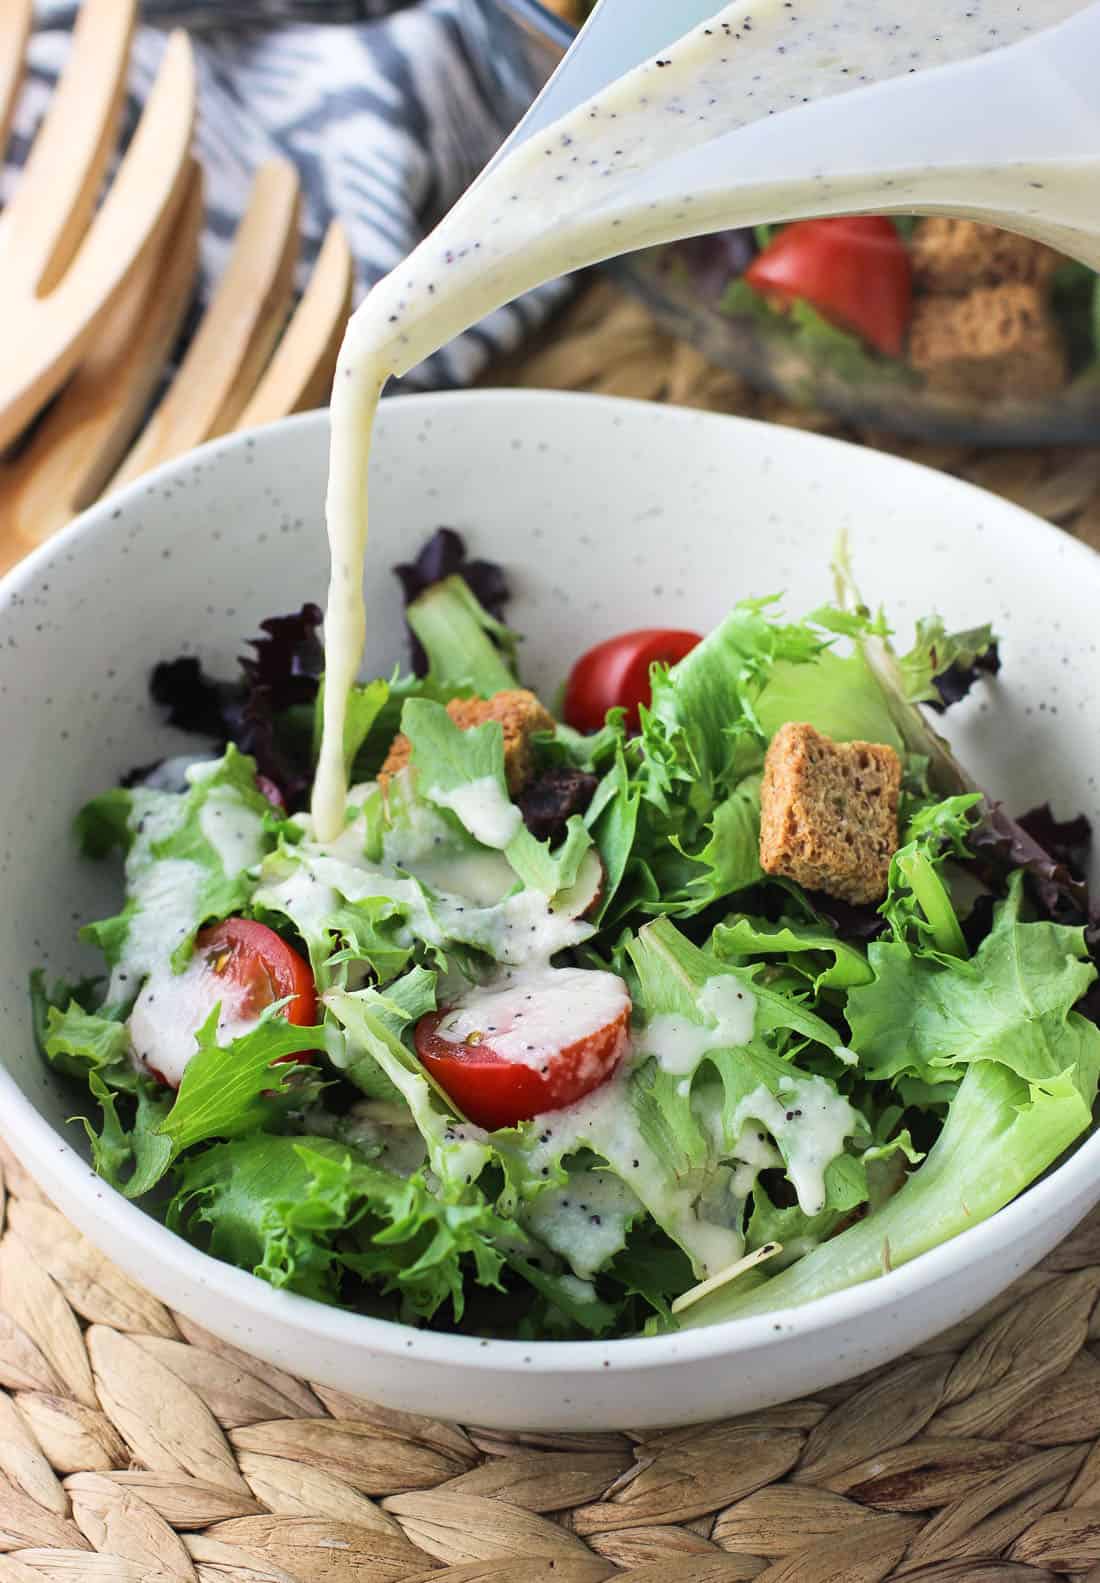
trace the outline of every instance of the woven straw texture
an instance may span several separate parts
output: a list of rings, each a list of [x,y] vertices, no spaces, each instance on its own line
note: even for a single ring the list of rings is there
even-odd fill
[[[512,1435],[412,1418],[291,1377],[235,1351],[136,1287],[65,1222],[0,1144],[0,1583],[393,1583],[430,1578],[440,1583],[712,1583],[758,1578],[764,1583],[1047,1583],[1064,1576],[1100,1583],[1100,1212],[982,1314],[878,1373],[787,1406],[695,1429],[629,1435]],[[495,372],[495,382],[591,389],[733,411],[826,429],[827,422],[760,397],[662,335],[636,305],[599,285],[523,363]],[[1027,505],[1100,547],[1100,452],[977,453],[907,446],[907,453],[959,473]]]
[[[631,1435],[511,1435],[413,1418],[289,1377],[226,1346],[134,1285],[71,1228],[8,1155],[2,1154],[0,1271],[0,1583],[395,1583],[424,1578],[450,1583],[727,1583],[758,1577],[765,1583],[1047,1583],[1064,1574],[1100,1577],[1100,1214],[1087,1221],[1057,1252],[978,1316],[902,1361],[810,1400],[699,1428]]]

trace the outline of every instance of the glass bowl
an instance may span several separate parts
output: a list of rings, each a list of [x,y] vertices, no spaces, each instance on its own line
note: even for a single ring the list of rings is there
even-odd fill
[[[1033,287],[1046,342],[1040,358],[1000,353],[1001,363],[971,364],[960,381],[950,366],[930,377],[904,360],[881,356],[854,335],[833,326],[802,304],[793,312],[773,310],[739,278],[765,238],[750,232],[737,232],[629,254],[603,266],[624,287],[644,300],[663,327],[696,345],[709,360],[790,401],[824,409],[843,421],[890,430],[914,438],[985,445],[1083,444],[1100,436],[1100,285],[1094,272],[1067,261],[1044,288]],[[475,0],[492,43],[492,67],[497,91],[511,118],[518,119],[568,47],[576,28],[536,0]],[[940,347],[949,365],[955,357],[954,313],[964,299],[954,294],[931,306]],[[1049,375],[1052,392],[1038,397],[998,392],[1031,379],[1034,369],[1051,356],[1065,359],[1065,377]],[[995,314],[999,298],[985,296],[980,311]],[[928,312],[931,294],[922,293],[917,299]],[[906,239],[910,227],[898,222]]]

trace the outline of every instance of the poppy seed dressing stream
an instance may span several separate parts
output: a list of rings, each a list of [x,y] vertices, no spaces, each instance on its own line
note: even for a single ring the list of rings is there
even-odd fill
[[[381,389],[485,315],[543,281],[631,250],[731,226],[848,212],[956,213],[1004,224],[1100,265],[1100,97],[1090,65],[1100,44],[1100,7],[1077,0],[926,0],[917,8],[908,0],[737,0],[675,44],[509,151],[485,173],[406,261],[373,288],[348,325],[333,386],[327,515],[331,568],[325,631],[326,665],[322,746],[311,806],[317,839],[334,840],[344,826],[347,792],[344,733],[348,695],[359,670],[366,629],[363,594],[370,439]]]

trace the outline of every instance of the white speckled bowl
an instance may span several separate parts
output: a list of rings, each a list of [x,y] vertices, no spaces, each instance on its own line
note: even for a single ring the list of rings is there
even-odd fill
[[[881,1280],[798,1309],[658,1339],[599,1343],[511,1343],[426,1334],[289,1297],[192,1249],[90,1174],[71,1115],[74,1098],[41,1065],[33,1047],[26,984],[34,965],[67,974],[90,965],[74,942],[75,923],[112,905],[107,871],[76,859],[69,824],[80,801],[171,743],[145,696],[150,665],[189,649],[226,668],[261,617],[324,595],[326,563],[321,515],[328,427],[318,414],[209,446],[91,511],[0,586],[0,739],[6,744],[0,799],[0,872],[6,904],[0,917],[0,1130],[60,1208],[131,1275],[224,1338],[292,1371],[409,1410],[504,1427],[597,1428],[685,1423],[747,1410],[827,1385],[891,1358],[968,1314],[1044,1255],[1100,1197],[1100,1139],[1093,1135],[1063,1166],[990,1221]],[[393,399],[385,404],[375,453],[369,669],[388,670],[402,650],[401,604],[388,569],[442,522],[463,530],[475,551],[506,563],[515,586],[513,621],[526,634],[525,675],[549,692],[580,649],[618,629],[654,623],[707,628],[740,596],[786,589],[793,614],[828,596],[827,561],[836,529],[847,526],[866,596],[884,600],[900,628],[934,607],[957,625],[993,618],[1003,635],[1004,677],[948,716],[950,733],[976,775],[1020,809],[1049,796],[1059,811],[1100,815],[1097,766],[1100,718],[1095,612],[1100,608],[1100,557],[1025,513],[963,484],[884,455],[794,431],[673,409],[585,397],[506,392]]]

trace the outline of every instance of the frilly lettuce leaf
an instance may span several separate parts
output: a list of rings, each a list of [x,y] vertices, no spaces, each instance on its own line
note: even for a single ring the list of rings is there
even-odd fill
[[[377,678],[365,684],[354,684],[349,691],[345,716],[344,739],[344,759],[347,775],[352,776],[356,762],[390,701],[391,683],[383,678]],[[313,716],[312,745],[313,761],[319,757],[324,703],[324,685],[323,678],[318,686]]]
[[[137,1068],[132,1061],[127,1026],[115,1017],[87,1012],[73,1000],[65,1008],[51,1006],[46,1009],[44,1052],[51,1064],[69,1076],[83,1078],[104,1114],[100,1135],[82,1118],[99,1172],[128,1197],[139,1197],[157,1184],[183,1152],[212,1138],[232,1138],[283,1123],[289,1090],[298,1104],[316,1092],[316,1078],[302,1066],[275,1064],[324,1044],[324,1029],[293,1026],[273,1008],[252,1031],[223,1045],[216,1043],[218,1006],[196,1035],[196,1053],[188,1064],[176,1094]]]
[[[585,815],[585,822],[602,862],[604,878],[595,919],[601,927],[621,911],[619,893],[629,866],[636,841],[641,792],[631,778],[623,749],[619,743],[611,766],[603,777]]]
[[[639,996],[649,1018],[659,1013],[679,1015],[693,1021],[706,1021],[699,1007],[699,993],[713,977],[730,977],[741,983],[754,1002],[753,1042],[766,1038],[794,1033],[831,1051],[839,1040],[835,1028],[794,996],[775,992],[760,981],[760,964],[737,966],[693,945],[669,920],[660,918],[645,926],[628,948],[639,982]]]
[[[746,1246],[749,1252],[769,1244],[778,1243],[782,1250],[768,1265],[777,1272],[805,1255],[809,1250],[833,1235],[841,1224],[866,1202],[868,1195],[866,1167],[862,1158],[845,1154],[836,1157],[825,1170],[826,1206],[815,1214],[807,1214],[797,1202],[781,1208],[773,1203],[763,1183],[758,1180],[753,1189],[752,1211],[747,1230]]]
[[[89,1072],[94,1071],[110,1078],[111,1086],[133,1092],[138,1085],[139,1075],[129,1058],[129,1040],[125,1023],[116,1017],[88,1011],[74,998],[64,1006],[45,1004],[42,1028],[42,1042],[45,1055],[55,1068],[76,1079],[86,1079]]]
[[[965,793],[920,808],[908,821],[903,844],[891,859],[887,896],[880,910],[890,926],[895,940],[906,944],[916,953],[950,964],[951,959],[965,959],[969,953],[942,867],[949,857],[969,857],[967,841],[982,797],[977,793]]]
[[[1040,921],[1021,922],[1022,875],[1017,875],[1005,900],[996,909],[993,928],[969,963],[936,961],[913,955],[904,943],[874,941],[867,951],[875,981],[850,991],[846,1014],[865,1075],[880,1082],[908,1074],[933,1084],[959,1065],[995,1060],[1026,1081],[1040,1084],[1066,1073],[1090,1105],[1100,1067],[1100,1030],[1071,1009],[1098,976],[1086,947],[1083,930]]]
[[[353,993],[333,991],[326,997],[326,1007],[344,1029],[349,1044],[348,1069],[351,1074],[363,1056],[369,1057],[401,1095],[426,1143],[430,1165],[442,1196],[454,1202],[465,1198],[495,1154],[484,1131],[458,1120],[452,1103],[435,1085],[395,1031],[394,1003],[370,989]]]
[[[137,1197],[162,1176],[170,1161],[171,1143],[157,1132],[172,1103],[172,1094],[132,1063],[126,1026],[112,1010],[106,1014],[88,1011],[64,984],[48,992],[39,974],[32,986],[37,1034],[43,1054],[53,1068],[86,1086],[102,1115],[99,1132],[85,1115],[73,1117],[86,1132],[95,1171],[119,1191]]]
[[[214,1255],[251,1271],[274,1285],[327,1301],[340,1301],[348,1272],[397,1297],[403,1319],[429,1318],[449,1300],[456,1318],[461,1318],[467,1276],[483,1286],[498,1287],[503,1257],[496,1244],[508,1231],[483,1198],[460,1204],[441,1200],[419,1177],[404,1178],[362,1160],[345,1146],[320,1139],[304,1143],[289,1137],[258,1135],[212,1147],[181,1166],[178,1188],[168,1208],[168,1224],[209,1248]]]
[[[825,639],[806,625],[785,625],[769,620],[766,613],[772,600],[752,600],[739,603],[725,620],[672,669],[655,665],[652,676],[652,704],[642,711],[642,739],[645,756],[644,790],[647,798],[663,808],[671,796],[688,796],[696,807],[707,809],[720,800],[721,793],[739,780],[767,734],[758,717],[757,704],[780,661],[802,668],[822,654]]]
[[[809,979],[814,997],[826,989],[845,990],[870,981],[873,976],[864,951],[841,940],[823,923],[805,924],[789,918],[774,922],[744,914],[732,916],[713,930],[707,946],[721,962],[734,962],[740,958],[785,956],[792,968]]]
[[[436,973],[417,967],[383,988],[370,991],[369,1006],[380,1035],[383,1030],[399,1041],[405,1028],[436,1008]],[[327,1049],[330,1058],[347,1079],[372,1100],[395,1100],[403,1106],[407,1103],[404,1095],[365,1044],[353,1035],[345,1022],[343,1038],[329,1038]],[[329,1035],[337,1031],[330,1026]]]
[[[689,916],[724,898],[747,888],[764,877],[759,860],[760,824],[760,775],[750,775],[740,782],[716,807],[705,825],[708,841],[697,853],[684,852],[679,837],[672,837],[672,844],[693,864],[698,864],[702,872],[692,871],[679,889],[663,890],[661,899],[648,910],[682,916]]]
[[[270,1126],[285,1111],[277,1099],[289,1094],[304,1103],[304,1090],[311,1082],[310,1071],[291,1058],[319,1048],[325,1039],[323,1028],[293,1025],[274,1007],[268,1008],[254,1029],[221,1045],[216,1038],[220,1007],[215,1007],[196,1035],[196,1051],[187,1064],[172,1107],[157,1130],[170,1141],[172,1159],[196,1144],[213,1138],[230,1139]]]

